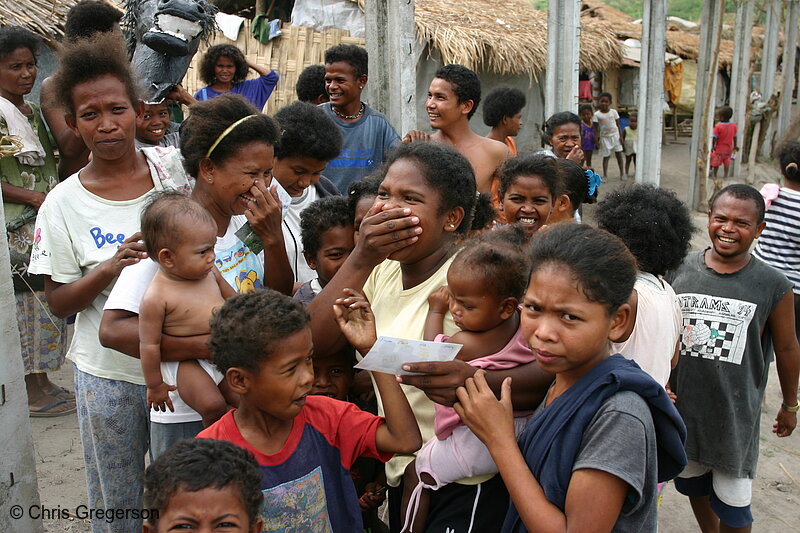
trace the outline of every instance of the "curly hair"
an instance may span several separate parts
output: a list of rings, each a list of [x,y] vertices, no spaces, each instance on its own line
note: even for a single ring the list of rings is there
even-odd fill
[[[0,28],[0,60],[5,58],[19,48],[27,48],[32,54],[36,60],[36,58],[41,40],[36,34],[24,28],[17,26],[5,26]]]
[[[550,138],[551,139],[556,129],[566,124],[572,123],[577,125],[579,129],[581,125],[581,120],[579,116],[571,112],[566,111],[562,112],[556,113],[549,117],[542,127],[542,139],[546,144],[551,144]]]
[[[730,121],[733,115],[733,109],[729,106],[723,106],[718,110],[719,117],[721,121]]]
[[[455,257],[448,271],[466,275],[477,284],[490,288],[491,293],[501,298],[514,298],[521,300],[528,285],[529,279],[530,262],[522,248],[516,247],[509,243],[503,243],[496,239],[489,241],[478,240],[475,244],[467,247]]]
[[[578,115],[582,114],[583,112],[588,110],[589,112],[593,114],[594,110],[591,104],[585,103],[579,105],[579,111]]]
[[[180,132],[180,146],[184,168],[189,175],[197,177],[199,173],[199,163],[205,158],[209,149],[229,126],[243,118],[252,115],[256,116],[239,124],[224,137],[214,149],[209,158],[217,165],[231,157],[239,155],[243,145],[254,142],[264,142],[273,146],[278,142],[279,128],[272,118],[259,112],[249,101],[237,94],[225,93],[215,98],[193,104],[190,108],[190,115],[182,124]]]
[[[123,12],[107,2],[96,0],[82,0],[69,9],[64,26],[64,31],[66,40],[72,40],[90,37],[97,33],[104,33],[112,31],[117,23],[118,25],[123,17]]]
[[[301,238],[304,251],[312,256],[316,255],[321,245],[321,237],[324,232],[334,227],[352,227],[354,215],[350,208],[348,199],[340,196],[330,196],[321,198],[313,202],[301,212],[300,217]]]
[[[281,129],[281,135],[275,146],[275,156],[279,159],[291,157],[309,157],[319,161],[326,162],[336,158],[342,150],[343,138],[340,129],[322,108],[303,102],[296,101],[278,111],[274,116]]]
[[[796,182],[800,181],[800,142],[796,141],[787,141],[777,148],[777,156],[782,174],[788,179]]]
[[[606,306],[609,316],[629,299],[634,286],[636,274],[636,261],[621,239],[603,230],[596,229],[584,224],[555,224],[534,234],[530,253],[531,265],[531,275],[543,267],[552,266],[560,271],[569,273],[588,300]]]
[[[532,235],[519,224],[507,224],[501,226],[490,232],[486,232],[478,237],[478,242],[499,243],[521,249],[525,249],[529,244]]]
[[[470,231],[480,231],[488,228],[498,216],[498,213],[493,204],[490,193],[481,193],[477,196]]]
[[[249,69],[247,62],[243,53],[238,47],[230,44],[221,44],[210,47],[200,61],[199,70],[199,75],[202,81],[207,85],[212,85],[215,81],[215,67],[217,62],[221,57],[225,57],[231,60],[236,67],[236,71],[232,81],[235,84],[244,80],[247,76]]]
[[[690,248],[692,235],[695,229],[688,208],[673,192],[650,185],[637,184],[622,187],[604,195],[603,201],[599,202],[595,211],[595,218],[597,226],[621,238],[636,259],[640,270],[656,275],[664,275],[667,271],[676,269],[683,261]]]
[[[331,47],[325,51],[324,62],[326,65],[338,62],[344,62],[350,65],[354,71],[354,78],[357,79],[364,75],[368,75],[368,54],[365,49],[355,45],[348,45],[340,44]]]
[[[496,87],[489,92],[484,99],[483,108],[483,120],[485,124],[490,127],[494,127],[498,125],[504,117],[512,117],[521,111],[526,106],[526,98],[524,93],[519,89],[507,87]]]
[[[449,64],[440,68],[435,72],[434,77],[447,81],[451,84],[452,88],[458,99],[458,103],[462,103],[472,100],[474,105],[468,115],[469,120],[475,113],[481,100],[481,85],[477,74],[473,71],[461,65],[455,64]]]
[[[566,194],[571,202],[573,213],[584,203],[591,204],[596,202],[598,193],[596,188],[593,195],[589,195],[589,183],[586,173],[580,165],[568,159],[562,158],[554,158],[558,172],[562,190],[561,194]]]
[[[224,375],[229,368],[237,367],[252,373],[257,373],[261,365],[286,338],[308,326],[311,317],[299,301],[273,290],[266,289],[238,295],[227,300],[223,306],[213,314],[208,347],[216,367]]]
[[[757,218],[756,225],[764,221],[765,211],[765,202],[763,197],[759,191],[750,185],[740,184],[733,184],[725,187],[721,190],[714,194],[709,202],[709,212],[713,212],[716,202],[724,195],[728,194],[739,200],[752,200],[755,205],[757,213]]]
[[[249,452],[227,441],[207,439],[184,439],[173,445],[147,467],[144,477],[143,505],[145,509],[153,509],[162,513],[168,508],[170,501],[178,491],[196,492],[209,488],[220,490],[230,486],[237,491],[251,526],[259,519],[263,496],[260,489],[262,474],[259,465]],[[153,526],[157,525],[158,513],[149,513],[148,522]]]
[[[377,174],[371,174],[361,179],[350,184],[348,191],[348,198],[350,210],[355,214],[357,205],[362,198],[377,197],[379,187],[383,177],[380,173]]]
[[[298,99],[303,102],[311,103],[321,95],[326,101],[328,97],[325,87],[325,69],[323,65],[312,65],[305,68],[298,77],[295,88]]]
[[[52,79],[52,86],[57,105],[66,110],[69,115],[74,115],[75,109],[72,92],[77,85],[93,81],[104,76],[114,76],[124,85],[132,105],[136,105],[140,101],[138,90],[123,41],[113,33],[96,33],[92,37],[65,42],[59,55],[59,67]]]
[[[505,196],[508,190],[520,176],[530,177],[534,175],[538,176],[549,190],[553,201],[562,194],[562,185],[554,158],[546,155],[534,155],[519,156],[507,159],[501,168],[500,173],[499,195],[501,199]]]
[[[459,207],[463,208],[465,215],[455,233],[466,233],[471,227],[471,216],[476,199],[476,184],[473,168],[467,159],[461,154],[452,148],[442,145],[423,142],[402,144],[390,153],[380,170],[380,179],[382,183],[391,165],[400,160],[411,160],[417,165],[429,186],[439,193],[439,214],[443,214],[454,208]]]
[[[183,193],[175,190],[167,189],[150,193],[141,212],[141,230],[146,251],[153,260],[158,261],[158,252],[165,248],[173,250],[183,242],[183,237],[200,223],[216,228],[214,220],[209,212],[195,200]]]

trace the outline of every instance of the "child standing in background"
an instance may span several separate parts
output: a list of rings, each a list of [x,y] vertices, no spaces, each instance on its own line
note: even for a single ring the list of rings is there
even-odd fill
[[[636,147],[638,139],[638,114],[631,114],[629,121],[629,125],[624,128],[622,132],[622,140],[626,159],[625,166],[625,173],[626,177],[631,177],[630,172],[631,163],[636,164]]]
[[[733,114],[732,108],[728,106],[723,106],[719,112],[719,118],[720,122],[715,126],[712,132],[712,148],[710,162],[712,176],[716,179],[719,166],[724,166],[724,178],[728,177],[730,165],[735,153],[739,151],[737,140],[738,132],[737,125],[730,121]]]
[[[518,154],[516,144],[513,138],[517,136],[522,126],[522,110],[526,104],[526,99],[524,93],[518,89],[507,87],[497,87],[489,92],[483,101],[483,122],[492,129],[487,137],[506,144],[514,157]]]
[[[579,114],[581,121],[581,147],[584,153],[585,163],[588,168],[592,168],[592,152],[597,149],[597,140],[598,136],[597,123],[593,121],[593,109],[591,104],[581,104],[579,108]]]
[[[143,112],[137,116],[136,123],[136,135],[135,144],[137,149],[154,146],[166,147],[171,146],[179,149],[180,137],[178,130],[171,131],[171,125],[168,104],[168,99],[162,102],[157,104],[143,103]]]
[[[619,122],[619,114],[615,109],[611,109],[612,97],[610,93],[605,92],[600,95],[598,102],[598,110],[594,112],[594,117],[593,121],[598,124],[599,139],[597,143],[599,152],[603,160],[603,176],[608,176],[608,161],[612,153],[614,153],[619,167],[620,177],[624,179],[622,154],[623,150],[621,142],[622,132]]]

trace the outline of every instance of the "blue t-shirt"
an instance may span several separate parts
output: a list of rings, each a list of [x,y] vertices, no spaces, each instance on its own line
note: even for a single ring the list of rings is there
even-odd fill
[[[399,136],[383,114],[365,105],[363,116],[355,122],[347,122],[343,121],[333,113],[330,103],[325,103],[320,105],[339,127],[343,137],[343,147],[340,155],[329,163],[324,172],[325,176],[334,183],[340,192],[346,196],[349,185],[365,176],[381,165],[385,158],[386,154],[400,142]]]
[[[254,79],[245,80],[235,84],[229,92],[242,95],[261,111],[266,103],[278,82],[279,76],[277,72],[273,70],[267,74]],[[206,86],[195,93],[194,98],[200,101],[209,100],[225,93],[216,91],[209,86]]]
[[[308,396],[304,407],[294,419],[292,429],[282,449],[274,454],[267,455],[252,447],[243,437],[236,424],[233,409],[196,437],[229,441],[252,453],[263,473],[261,488],[264,497],[261,514],[264,521],[263,532],[303,531],[349,533],[363,530],[361,513],[357,495],[349,470],[359,456],[371,457],[385,462],[393,455],[378,452],[375,439],[377,428],[385,422],[383,418],[361,410],[353,404],[321,396]]]

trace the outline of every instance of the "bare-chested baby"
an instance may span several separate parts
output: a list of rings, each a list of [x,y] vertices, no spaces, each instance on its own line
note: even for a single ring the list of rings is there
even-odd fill
[[[224,388],[225,380],[218,387],[212,375],[210,362],[203,360],[185,360],[178,364],[176,384],[166,383],[162,377],[161,344],[162,333],[174,336],[191,336],[209,334],[212,310],[223,305],[225,299],[234,296],[236,292],[222,277],[215,264],[216,225],[210,214],[196,201],[177,191],[163,191],[154,194],[142,212],[141,228],[146,250],[150,258],[158,263],[159,268],[143,297],[140,307],[139,331],[140,335],[140,357],[147,390],[147,405],[157,411],[174,410],[169,394],[177,388],[182,400],[201,415],[204,425],[209,426],[225,413],[231,396]]]

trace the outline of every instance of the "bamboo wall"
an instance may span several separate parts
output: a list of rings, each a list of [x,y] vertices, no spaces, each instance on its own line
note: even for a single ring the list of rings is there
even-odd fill
[[[295,85],[299,75],[306,66],[324,63],[324,53],[330,47],[337,44],[354,44],[364,47],[364,39],[351,37],[348,31],[330,28],[322,31],[316,31],[311,28],[294,26],[285,22],[282,27],[282,35],[266,44],[262,44],[252,36],[250,29],[251,21],[246,19],[241,27],[237,42],[231,41],[218,30],[207,45],[202,43],[194,58],[184,79],[183,84],[192,95],[205,85],[199,78],[197,66],[208,47],[218,44],[234,44],[242,50],[247,59],[256,64],[267,66],[280,74],[280,80],[265,107],[264,112],[271,115],[284,106],[296,101]],[[250,69],[249,79],[257,77],[256,73]]]

